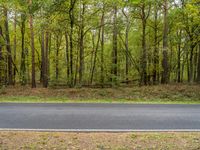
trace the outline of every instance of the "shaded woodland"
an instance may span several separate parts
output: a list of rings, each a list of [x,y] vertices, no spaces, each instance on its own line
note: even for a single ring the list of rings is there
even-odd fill
[[[197,0],[0,0],[0,86],[15,85],[15,84],[28,85],[35,89],[39,85],[46,87],[53,85],[59,85],[71,87],[98,86],[102,87],[113,86],[119,86],[123,84],[153,85],[175,83],[200,83],[200,2]]]

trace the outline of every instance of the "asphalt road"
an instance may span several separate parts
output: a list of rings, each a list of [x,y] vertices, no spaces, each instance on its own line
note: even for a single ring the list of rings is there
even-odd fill
[[[119,104],[8,104],[2,103],[4,104],[0,104],[0,129],[42,129],[71,130],[111,130],[176,130],[200,130],[200,105],[149,105]]]

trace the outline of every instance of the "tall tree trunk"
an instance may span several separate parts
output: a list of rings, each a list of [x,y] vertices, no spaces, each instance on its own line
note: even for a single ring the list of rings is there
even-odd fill
[[[85,8],[85,4],[83,1],[81,15],[81,19],[80,34],[80,61],[79,68],[80,66],[79,71],[79,82],[80,86],[82,85],[82,81],[84,69],[84,22]]]
[[[43,87],[47,88],[48,86],[48,67],[49,69],[48,65],[48,61],[49,57],[48,58],[49,50],[49,35],[48,31],[46,31],[45,36],[46,40],[45,38],[45,44],[44,59],[44,67],[45,65],[44,69],[43,74],[44,72],[43,81]]]
[[[25,26],[26,18],[25,14],[21,14],[21,23],[22,21],[21,26],[21,50],[22,48],[21,55],[21,62],[20,71],[21,85],[25,85],[27,81],[26,80],[26,66],[25,59],[26,61],[25,46]]]
[[[68,34],[66,31],[65,35],[65,39],[66,49],[66,57],[67,71],[67,80],[68,82],[67,83],[69,84],[70,79],[69,81],[70,75],[70,66],[69,53],[69,41]]]
[[[50,62],[51,55],[51,51],[52,41],[52,36],[51,32],[48,32],[48,52],[47,57],[48,58],[47,61],[48,66],[47,64],[47,69],[48,83],[50,80],[50,64],[51,60]],[[46,46],[46,48],[47,48],[47,47]]]
[[[32,88],[36,88],[36,84],[35,73],[35,52],[34,39],[34,35],[33,20],[33,15],[31,11],[30,15],[29,22],[31,34],[30,36],[31,38],[31,44],[32,58]],[[29,5],[31,8],[32,4],[32,0],[29,0]]]
[[[56,80],[58,80],[59,76],[59,51],[60,47],[59,40],[59,35],[57,35],[56,40],[56,66],[55,70],[56,76]]]
[[[10,42],[9,28],[8,19],[8,13],[7,8],[4,8],[5,24],[4,22],[5,27],[6,43],[6,47],[8,55],[8,84],[11,85],[13,84],[13,77],[12,62],[12,56]]]
[[[40,82],[43,83],[44,79],[44,75],[45,63],[44,58],[45,60],[44,56],[45,57],[44,55],[45,51],[44,53],[45,49],[45,43],[44,30],[42,26],[41,37],[41,67],[40,72],[41,70],[40,77],[41,75],[40,80]]]
[[[48,32],[45,33],[44,29],[42,27],[42,31],[41,44],[41,53],[42,57],[40,58],[42,58],[41,63],[42,61],[41,65],[42,64],[41,68],[42,78],[42,83],[44,88],[47,88],[48,85],[47,68],[48,52],[48,47],[49,49],[48,44]],[[45,39],[46,37],[46,41]]]
[[[198,60],[197,73],[197,82],[200,83],[200,43],[198,46],[199,50],[198,55]]]
[[[93,50],[95,50],[94,53],[94,59],[91,72],[91,78],[90,81],[92,85],[93,82],[94,74],[96,66],[97,56],[98,51],[99,47],[100,40],[101,36],[101,29],[100,27],[98,34],[96,48]]]
[[[194,56],[193,55],[195,46],[191,43],[193,43],[193,40],[191,40],[190,44],[191,42],[190,47],[190,52],[189,65],[189,69],[190,67],[189,72],[189,79],[188,80],[190,83],[193,82],[194,66],[193,68],[193,58]]]
[[[105,15],[105,11],[104,13],[105,9],[104,11],[105,7],[104,9],[105,6],[103,6],[103,11],[101,21],[102,30],[101,33],[101,75],[100,80],[103,88],[104,84],[104,34],[105,30],[104,27],[104,23],[105,17],[104,19]]]
[[[162,67],[163,69],[162,74],[162,78],[161,83],[163,84],[167,84],[169,81],[169,72],[168,57],[168,0],[164,0],[164,24],[163,39],[163,54]]]
[[[155,4],[154,13],[154,45],[153,60],[153,84],[156,84],[157,82],[157,76],[159,65],[159,59],[158,44],[158,12],[157,8],[158,10],[157,6],[158,8],[157,4]]]
[[[129,52],[129,37],[130,25],[130,21],[128,16],[125,12],[123,7],[123,10],[122,11],[126,19],[126,25],[125,34],[126,32],[125,37],[125,49],[126,53],[125,58],[126,58],[125,69],[126,81],[130,80],[129,79],[128,77],[129,73],[129,64],[130,60],[129,59],[129,54],[128,56]],[[128,82],[127,83],[128,85]]]
[[[113,44],[112,59],[112,72],[111,70],[112,74],[112,78],[111,78],[114,83],[117,81],[118,69],[118,65],[117,67],[118,63],[118,44],[117,39],[118,39],[117,35],[118,37],[117,24],[117,15],[118,9],[117,11],[117,7],[115,4],[114,8],[114,12],[113,23]]]
[[[16,56],[17,42],[17,15],[15,11],[14,20],[14,41],[13,39],[14,43],[13,49],[14,53],[14,56],[13,59],[14,57],[13,61],[15,65],[16,63]],[[15,85],[16,81],[16,69],[14,66],[13,73],[13,82]]]
[[[196,46],[195,49],[194,60],[193,65],[194,63],[194,70],[193,81],[196,82],[197,80],[197,72],[198,58],[198,46]]]
[[[146,43],[146,19],[145,10],[145,6],[144,2],[143,2],[141,10],[142,27],[142,55],[141,60],[142,58],[141,63],[142,70],[141,79],[141,84],[143,85],[147,85],[147,58]]]
[[[77,0],[70,0],[70,7],[69,11],[70,23],[70,87],[73,87],[74,85],[74,75],[73,71],[74,73],[73,68],[73,41],[74,25],[75,18],[74,15],[74,11],[75,5]]]
[[[3,77],[4,71],[3,57],[2,49],[3,47],[1,42],[0,45],[0,89],[4,83],[4,75]],[[2,42],[3,40],[2,41],[3,38],[2,28],[0,24],[0,39]]]
[[[178,54],[177,65],[178,63],[177,70],[177,82],[180,83],[181,81],[181,40],[182,36],[181,38],[182,32],[180,29],[180,34],[178,31],[177,34],[179,40],[178,45]]]

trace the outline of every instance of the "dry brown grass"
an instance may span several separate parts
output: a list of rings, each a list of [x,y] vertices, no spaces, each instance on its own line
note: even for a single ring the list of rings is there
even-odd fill
[[[185,150],[196,150],[200,149],[200,133],[175,133],[171,132],[167,133],[64,133],[32,132],[0,132],[0,150],[9,150],[13,149],[18,150],[24,149],[27,150],[31,149],[36,150],[45,149],[54,150],[52,149],[63,150],[67,149],[72,150],[111,150],[140,150],[153,149],[158,150],[156,149]]]
[[[141,99],[145,99],[149,100],[156,99],[169,99],[174,100],[172,99],[180,100],[185,99],[200,100],[200,86],[198,85],[184,85],[180,84],[182,85],[166,85],[152,86],[140,87],[136,86],[131,88],[132,87],[126,87],[98,89],[85,88],[69,89],[70,88],[64,89],[56,89],[50,88],[46,89],[42,88],[32,89],[29,87],[23,87],[19,86],[15,87],[9,87],[4,90],[5,91],[0,94],[0,97],[17,96],[37,96],[42,98],[51,97],[64,97],[70,99],[103,99],[124,99],[128,100]]]

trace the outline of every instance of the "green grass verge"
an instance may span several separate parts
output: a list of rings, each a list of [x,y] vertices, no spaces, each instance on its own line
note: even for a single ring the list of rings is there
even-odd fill
[[[69,99],[66,97],[51,97],[47,98],[32,96],[9,96],[5,97],[0,97],[0,103],[124,103],[143,104],[200,104],[200,100],[186,99],[171,99],[173,100],[167,99],[128,99],[73,99]]]

